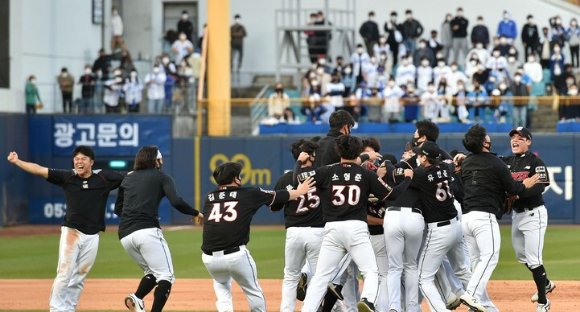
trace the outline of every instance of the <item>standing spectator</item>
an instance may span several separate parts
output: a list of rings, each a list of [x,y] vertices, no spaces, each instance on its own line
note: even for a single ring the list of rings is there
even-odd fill
[[[452,33],[452,45],[454,60],[456,62],[460,61],[459,54],[461,52],[464,59],[468,51],[467,30],[469,23],[467,19],[463,17],[463,9],[458,7],[456,17],[451,21]]]
[[[393,67],[397,66],[399,54],[399,44],[403,41],[403,37],[401,33],[401,25],[397,24],[397,19],[398,15],[394,10],[390,16],[390,20],[385,23],[384,28],[385,32],[388,34],[387,38],[387,42],[389,45],[392,52],[393,60]]]
[[[311,63],[315,63],[317,61],[318,57],[316,46],[316,42],[315,41],[316,39],[314,35],[315,31],[311,30],[303,32],[307,35],[306,43],[307,42],[308,47],[308,51]],[[317,13],[311,13],[310,16],[310,20],[307,24],[306,26],[309,27],[313,26],[316,21],[317,17]]]
[[[462,123],[466,123],[469,117],[469,113],[466,107],[467,103],[467,92],[465,89],[465,85],[463,81],[458,81],[457,86],[457,92],[453,96],[453,100],[454,111],[453,115],[457,117],[458,121]]]
[[[580,27],[578,26],[576,18],[573,18],[570,22],[570,28],[566,32],[566,36],[570,45],[571,63],[573,67],[578,68],[580,63],[579,64],[580,58],[579,60],[580,54],[579,56],[580,48]]]
[[[104,102],[106,107],[106,113],[121,113],[119,102],[122,94],[124,84],[122,76],[116,76],[111,79],[105,82],[105,89]]]
[[[129,51],[123,51],[122,53],[122,57],[121,62],[119,67],[120,67],[123,72],[122,74],[123,78],[127,78],[135,67],[130,53]]]
[[[413,56],[413,63],[415,67],[417,67],[421,65],[421,63],[422,59],[426,58],[429,60],[430,64],[435,64],[435,56],[432,50],[427,47],[427,42],[424,38],[419,41],[419,48],[414,51]]]
[[[433,54],[435,57],[438,53],[439,54],[443,53],[442,58],[446,58],[443,52],[442,51],[444,47],[442,43],[438,41],[437,36],[438,34],[436,30],[432,30],[431,32],[431,36],[427,42],[427,47]],[[435,66],[435,58],[434,56],[432,63],[431,61],[431,66]]]
[[[373,56],[378,57],[383,53],[388,54],[390,53],[390,47],[387,43],[387,39],[384,35],[380,35],[382,36],[379,36],[378,43],[375,44],[373,48]]]
[[[522,81],[522,74],[516,73],[514,80],[510,87],[512,95],[515,97],[513,103],[514,103],[513,114],[513,124],[514,128],[521,127],[519,126],[526,127],[527,113],[529,101],[529,92],[528,88]]]
[[[161,113],[164,97],[165,99],[165,90],[164,86],[167,78],[165,74],[161,72],[159,65],[155,64],[151,73],[148,74],[145,79],[145,84],[147,85],[148,109],[148,114],[157,114]]]
[[[290,106],[289,97],[284,91],[283,83],[279,82],[276,83],[274,92],[269,96],[268,103],[268,115],[273,118],[280,119],[284,114],[284,110]]]
[[[439,85],[441,79],[443,79],[447,80],[449,76],[451,73],[451,69],[450,67],[446,65],[445,60],[441,59],[439,59],[437,65],[433,70],[433,74],[434,80],[435,85]]]
[[[182,18],[178,21],[177,26],[177,33],[185,33],[188,40],[192,42],[194,41],[193,34],[194,32],[194,28],[193,23],[189,20],[189,16],[187,11],[185,9],[182,13]]]
[[[404,94],[403,90],[395,84],[395,80],[391,77],[389,81],[382,93],[382,97],[384,98],[384,103],[383,110],[386,121],[390,123],[398,122],[400,113],[401,105],[401,99]]]
[[[506,57],[508,56],[509,52],[509,50],[514,46],[509,43],[509,39],[505,36],[502,35],[499,39],[499,43],[498,45],[494,47],[494,51],[496,48],[499,49],[501,56]]]
[[[111,24],[112,29],[111,50],[114,53],[118,48],[122,48],[124,45],[122,37],[123,35],[123,23],[122,19],[119,14],[117,7],[113,5],[112,9]]]
[[[563,83],[564,65],[564,56],[561,52],[561,48],[559,44],[555,43],[553,48],[553,52],[549,59],[550,63],[550,67],[551,79],[556,89],[556,91],[560,92],[560,87]]]
[[[345,67],[343,61],[344,61],[342,56],[337,56],[336,59],[336,64],[335,68],[331,71],[331,73],[336,74],[344,75],[344,69]]]
[[[447,12],[444,22],[442,23],[440,32],[441,36],[440,41],[442,46],[443,52],[443,58],[447,61],[449,57],[449,53],[452,45],[452,29],[451,22],[453,18],[452,14],[448,13]],[[430,45],[431,47],[431,43],[430,41]]]
[[[469,115],[474,117],[476,122],[482,121],[486,121],[486,109],[489,105],[490,100],[487,92],[484,87],[479,84],[478,80],[473,82],[474,87],[473,91],[469,92],[467,96],[467,101],[468,107],[473,108],[474,112],[473,113],[470,111]]]
[[[352,54],[351,58],[351,62],[353,65],[353,75],[355,76],[357,85],[364,80],[364,69],[370,62],[370,57],[368,53],[364,51],[362,44],[357,44],[356,51]]]
[[[161,57],[161,62],[162,66],[160,66],[161,70],[167,75],[170,75],[177,76],[177,67],[173,61],[172,62],[168,54],[164,53]]]
[[[344,69],[344,74],[340,76],[345,87],[345,91],[343,94],[344,97],[346,97],[356,90],[356,79],[353,74],[352,71],[352,67],[349,63]]]
[[[324,122],[328,122],[330,115],[336,110],[344,108],[343,95],[345,88],[344,84],[340,80],[339,75],[333,74],[331,78],[331,81],[326,84],[325,93],[328,99],[328,105],[324,106],[326,110],[325,114],[321,117]]]
[[[163,54],[171,54],[173,59],[176,56],[172,54],[171,48],[174,42],[178,40],[178,33],[174,30],[168,30],[164,33],[163,42],[163,46],[162,50]]]
[[[451,63],[451,72],[448,76],[447,78],[447,82],[448,88],[450,88],[451,93],[454,94],[458,92],[458,85],[459,81],[464,82],[468,81],[468,78],[464,72],[458,70],[458,65],[455,63]]]
[[[373,55],[373,49],[379,38],[379,32],[377,23],[374,20],[375,14],[372,10],[368,15],[368,20],[360,26],[359,32],[364,41],[367,51],[369,55]]]
[[[242,64],[243,54],[243,43],[244,39],[247,35],[245,28],[241,23],[241,16],[237,13],[234,18],[234,23],[231,27],[231,67],[233,71],[234,57],[236,53],[238,54],[237,67],[237,72],[239,72]]]
[[[91,66],[86,64],[84,71],[84,75],[80,77],[78,84],[82,84],[82,103],[80,109],[80,113],[89,113],[92,107],[94,94],[95,90],[96,77],[93,75]]]
[[[95,90],[94,105],[94,109],[93,113],[98,114],[103,114],[104,112],[104,84],[106,80],[103,76],[102,72],[99,68],[99,70],[96,70],[95,75],[96,80],[95,81]]]
[[[379,66],[375,57],[371,57],[370,60],[371,60],[369,64],[364,68],[364,73],[363,73],[366,83],[370,88],[374,88],[377,87],[378,70],[378,66]]]
[[[544,69],[549,68],[550,66],[550,58],[552,51],[552,38],[549,34],[549,30],[547,27],[543,27],[542,30],[542,36],[540,39],[541,46],[540,51],[540,63]]]
[[[72,75],[70,75],[66,67],[62,67],[61,74],[57,77],[57,81],[61,90],[62,94],[63,106],[63,113],[67,114],[67,106],[68,108],[68,113],[72,113],[72,101],[73,95],[74,79]]]
[[[524,49],[525,58],[528,59],[529,55],[538,53],[539,43],[540,45],[540,40],[539,31],[537,26],[534,22],[533,16],[528,14],[527,18],[527,22],[523,27],[521,36]]]
[[[418,119],[418,115],[420,102],[420,99],[416,92],[415,88],[408,88],[402,98],[404,113],[404,119],[407,123],[411,122],[415,123]]]
[[[560,47],[564,47],[566,40],[566,31],[562,23],[562,20],[560,16],[552,17],[549,21],[551,27],[552,37],[552,44],[559,43]]]
[[[328,51],[329,43],[331,36],[330,31],[324,30],[318,30],[314,33],[317,50],[317,56],[324,55],[328,55]],[[329,21],[326,21],[323,12],[319,11],[317,14],[317,19],[314,23],[315,26],[330,26],[333,24]]]
[[[512,45],[517,37],[517,26],[515,21],[511,18],[510,14],[507,10],[503,10],[503,19],[499,22],[496,35],[501,38],[503,36],[507,38],[509,43]]]
[[[331,75],[326,73],[323,66],[319,65],[317,66],[316,72],[318,81],[320,84],[321,91],[321,95],[327,94],[326,93],[327,83],[329,83],[332,79]]]
[[[413,18],[412,11],[410,10],[406,10],[406,19],[402,26],[402,30],[403,42],[406,48],[407,53],[414,54],[416,47],[416,40],[421,36],[423,32],[423,28],[420,22]]]
[[[186,34],[182,32],[179,35],[179,40],[175,41],[172,47],[172,51],[176,56],[175,62],[178,64],[182,62],[180,61],[185,57],[193,52],[193,46],[192,42],[188,40]]]
[[[109,78],[109,69],[111,65],[110,63],[111,61],[111,56],[106,54],[105,50],[100,48],[99,52],[99,56],[95,61],[93,65],[93,69],[95,73],[96,72],[100,70],[102,72],[102,76],[105,80]]]
[[[133,69],[130,73],[129,79],[127,78],[124,85],[123,90],[125,94],[125,102],[128,107],[128,112],[133,113],[133,112],[138,113],[140,110],[140,104],[142,101],[142,95],[143,85],[141,81],[138,76],[138,72]]]
[[[518,53],[515,47],[514,46],[510,47],[510,48],[508,52],[507,59],[508,63],[507,68],[510,78],[511,76],[512,78],[516,71],[518,66],[520,66],[520,64],[518,60]]]
[[[36,77],[32,74],[28,79],[25,90],[26,102],[26,110],[27,114],[36,114],[37,104],[36,99],[42,106],[42,101],[39,94],[38,89],[36,85]]]
[[[414,84],[416,75],[416,68],[411,61],[412,60],[411,56],[407,56],[402,59],[402,65],[397,68],[396,75],[396,79],[397,85],[406,85],[409,83]]]
[[[477,20],[477,25],[473,27],[471,35],[471,42],[473,47],[475,47],[477,43],[482,43],[485,48],[487,48],[490,42],[490,37],[488,28],[485,26],[483,17],[478,15]]]
[[[417,86],[418,90],[422,92],[427,91],[427,87],[429,82],[433,81],[433,69],[431,66],[429,59],[425,58],[424,57],[421,61],[421,65],[417,68]]]
[[[499,93],[495,89],[492,93],[492,105],[496,107],[494,107],[494,113],[495,123],[499,123],[503,124],[507,122],[508,115],[509,109],[508,107],[513,107],[513,95],[511,91],[508,87],[506,81],[500,83],[498,87],[499,89]],[[499,98],[499,105],[497,105],[497,101],[494,101],[494,97],[497,95]]]

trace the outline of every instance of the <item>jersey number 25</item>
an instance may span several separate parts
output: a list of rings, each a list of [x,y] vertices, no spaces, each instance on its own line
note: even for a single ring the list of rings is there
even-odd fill
[[[320,197],[314,193],[317,191],[314,189],[310,191],[305,195],[301,195],[299,198],[299,204],[297,209],[296,212],[298,214],[304,213],[311,209],[317,209],[320,204]]]
[[[223,221],[231,222],[237,219],[237,212],[235,208],[238,203],[237,201],[229,201],[231,202],[218,203],[214,203],[211,210],[208,220],[213,220],[218,224],[223,217]],[[222,203],[226,211],[223,214],[221,213],[222,207],[221,208]]]

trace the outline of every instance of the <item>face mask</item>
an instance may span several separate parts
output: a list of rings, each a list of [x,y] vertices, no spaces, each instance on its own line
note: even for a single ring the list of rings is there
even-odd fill
[[[118,76],[122,74],[123,73],[119,70],[115,70],[113,73],[114,76]]]
[[[437,53],[436,56],[437,59],[439,59],[443,58],[443,54],[439,53]]]
[[[369,16],[369,21],[373,21],[374,17],[375,16]]]
[[[122,82],[124,80],[120,77],[116,77],[115,79],[115,83],[117,83],[117,84]]]
[[[380,39],[379,37],[379,42],[382,43],[386,43],[386,38],[382,37]]]
[[[464,85],[460,84],[457,85],[458,90],[463,90],[464,89]]]
[[[402,62],[402,64],[406,66],[407,65],[409,64],[409,61],[406,59],[405,58]]]
[[[376,58],[375,57],[371,57],[370,60],[370,62],[374,64],[375,62],[376,64]]]
[[[234,22],[240,24],[241,22],[241,18],[237,18],[233,21],[236,21]]]
[[[452,16],[447,16],[446,19],[446,21],[450,22],[452,20]]]
[[[504,14],[504,16],[503,16],[505,20],[508,20],[509,18],[509,14]]]
[[[413,137],[411,143],[411,144],[413,147],[417,147],[420,143],[418,142],[419,138],[417,137]]]
[[[395,82],[393,81],[389,81],[388,83],[389,87],[393,88],[395,86]]]
[[[90,75],[91,74],[91,70],[89,69],[85,69],[84,73],[87,75]]]
[[[32,79],[32,80],[29,81],[34,84],[36,81],[36,79]]]
[[[274,90],[278,93],[282,93],[283,92],[283,88],[277,88]]]
[[[455,66],[451,66],[452,71],[455,71],[453,72],[457,71],[457,66],[453,65]]]
[[[577,26],[577,22],[576,21],[572,21],[571,24],[572,27],[576,27]]]
[[[421,162],[417,156],[416,161],[416,163],[417,167],[421,167]]]
[[[164,57],[162,60],[162,62],[165,66],[166,65],[169,63],[170,59],[168,57]]]
[[[311,79],[316,77],[316,73],[315,72],[311,72],[309,75],[309,76]]]
[[[313,81],[312,80],[311,85],[314,87],[318,86],[318,81]]]
[[[529,59],[528,57],[528,62],[531,63],[535,62],[535,58],[534,57],[530,57]]]
[[[429,61],[427,60],[423,60],[421,64],[425,67],[429,66]]]
[[[516,58],[512,56],[509,56],[508,58],[508,62],[510,63],[514,63],[516,60]]]
[[[479,26],[483,25],[483,21],[482,20],[478,20],[477,23],[477,25],[481,25]]]
[[[445,65],[445,63],[443,62],[438,62],[438,67],[444,67]]]
[[[578,90],[576,89],[569,89],[568,94],[574,96],[578,95]]]
[[[511,54],[515,54],[518,52],[514,49],[510,49],[508,53]]]
[[[113,10],[112,12],[113,16],[114,16],[118,15],[118,11],[117,10]]]
[[[183,14],[182,17],[183,20],[187,20],[188,18],[188,14]]]
[[[419,47],[422,49],[426,48],[426,44],[425,43],[421,43],[420,42]]]
[[[503,84],[501,84],[500,86],[499,84],[499,89],[503,91],[503,90],[507,89],[507,86]]]
[[[434,92],[435,91],[435,87],[433,86],[429,86],[428,89],[429,92]]]
[[[569,86],[573,85],[574,81],[572,80],[566,80],[567,87],[568,86]]]
[[[316,72],[317,72],[318,75],[320,75],[324,74],[324,69],[322,68],[318,68]]]
[[[475,67],[476,65],[477,67],[477,61],[470,61],[471,66]]]
[[[497,58],[498,57],[499,57],[501,53],[498,51],[494,51],[493,54],[493,56]]]
[[[131,72],[130,76],[133,78],[136,78],[137,76],[137,72]]]
[[[561,24],[561,19],[556,19],[556,23],[559,24]]]
[[[507,38],[501,38],[500,41],[500,43],[504,45],[507,44]]]
[[[160,70],[158,67],[154,67],[153,69],[153,73],[156,74],[157,74],[161,71]]]
[[[386,55],[382,54],[380,56],[380,60],[383,61],[386,59]]]
[[[397,20],[397,16],[396,15],[392,15],[390,19],[391,19],[391,21],[395,22]]]
[[[412,14],[406,14],[407,19],[411,19],[412,18]]]
[[[345,70],[345,74],[348,74],[346,75],[351,74],[352,71],[351,68],[346,68]]]
[[[479,43],[477,44],[476,45],[477,50],[478,49],[482,49],[483,48],[483,44]]]
[[[363,53],[363,48],[357,48],[357,52],[359,55]]]
[[[520,82],[521,81],[521,77],[519,76],[515,76],[514,79],[515,82]]]
[[[527,20],[529,24],[530,22],[530,24],[533,23],[534,20],[531,18]]]
[[[560,48],[558,47],[554,47],[554,52],[560,52]]]
[[[496,79],[494,76],[490,76],[489,79],[489,81],[493,83],[494,81],[495,83]]]
[[[326,63],[326,59],[322,58],[318,60],[318,64],[321,65],[325,65]]]
[[[462,17],[463,13],[464,12],[458,11],[457,13],[457,17]]]

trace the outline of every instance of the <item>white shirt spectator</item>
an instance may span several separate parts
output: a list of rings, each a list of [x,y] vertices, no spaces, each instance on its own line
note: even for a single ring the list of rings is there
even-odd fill
[[[112,32],[113,36],[122,36],[123,34],[124,29],[123,22],[119,14],[114,14],[111,16],[111,20]]]
[[[384,98],[384,111],[388,113],[396,113],[400,112],[400,107],[401,105],[400,100],[404,93],[400,87],[396,86],[391,86],[389,83],[382,92],[382,98]]]
[[[378,71],[378,63],[372,63],[372,62],[367,64],[367,65],[363,67],[364,76],[366,77],[367,85],[372,88],[376,87],[377,85]]]
[[[421,96],[420,104],[423,109],[423,115],[424,119],[433,121],[437,118],[439,107],[439,96],[436,91],[432,90],[434,91],[430,91],[424,92]]]
[[[125,100],[128,105],[140,103],[142,102],[142,95],[143,85],[141,81],[137,78],[132,78],[132,77],[127,79],[123,88],[123,89],[125,93]]]
[[[105,90],[103,99],[104,103],[108,106],[114,107],[118,106],[119,99],[120,93],[123,87],[123,85],[117,83],[118,80],[119,79],[123,80],[119,76],[118,79],[112,79],[108,80],[104,83],[105,87]]]
[[[176,50],[176,59],[175,61],[178,65],[184,57],[193,52],[194,47],[191,41],[190,41],[186,39],[184,41],[178,40],[175,41],[172,46],[172,49]]]
[[[534,61],[535,62],[527,62],[523,65],[524,73],[529,76],[533,83],[538,83],[542,81],[543,79],[543,71],[542,67],[539,63]]]
[[[156,74],[152,73],[148,74],[145,78],[145,84],[147,84],[147,95],[149,99],[165,99],[165,89],[166,75],[160,72]]]
[[[441,66],[437,65],[439,66],[434,67],[433,72],[434,82],[435,86],[438,86],[441,79],[441,78],[445,78],[448,82],[451,72],[451,68],[447,65]]]
[[[363,52],[362,54],[357,53],[359,52],[354,52],[351,57],[351,61],[353,68],[353,76],[358,78],[362,63],[363,69],[364,71],[364,66],[370,63],[370,57],[367,52]]]
[[[426,91],[428,83],[432,81],[433,79],[433,69],[430,65],[424,66],[422,65],[417,68],[417,88],[422,92]]]
[[[330,104],[336,108],[345,106],[344,105],[343,98],[343,94],[345,90],[345,86],[342,82],[338,81],[339,82],[331,82],[327,84],[326,88],[329,98],[329,100]]]
[[[487,60],[491,57],[490,52],[486,49],[482,47],[483,48],[474,48],[469,51],[466,58],[465,64],[468,64],[471,59],[472,54],[475,53],[477,56],[481,64],[486,64]]]
[[[503,74],[498,71],[503,68],[505,74],[507,70],[507,60],[504,56],[500,56],[498,57],[490,57],[488,60],[486,64],[486,68],[490,70],[492,74],[494,74],[497,78],[498,82],[504,81],[504,74]]]
[[[416,67],[410,62],[406,63],[408,64],[403,63],[397,68],[396,75],[396,81],[397,85],[407,85],[410,81],[414,86],[414,83],[416,75]]]
[[[289,97],[285,92],[279,93],[274,91],[270,96],[268,100],[268,113],[270,117],[278,116],[279,117],[283,115],[286,108],[290,106]]]
[[[454,72],[453,68],[447,79],[447,85],[449,89],[450,87],[451,94],[455,94],[458,92],[457,83],[458,81],[462,81],[467,84],[468,78],[462,71],[456,70]]]
[[[387,43],[383,46],[382,46],[377,43],[373,46],[373,50],[374,56],[378,58],[382,52],[385,52],[388,56],[390,53],[390,47]]]

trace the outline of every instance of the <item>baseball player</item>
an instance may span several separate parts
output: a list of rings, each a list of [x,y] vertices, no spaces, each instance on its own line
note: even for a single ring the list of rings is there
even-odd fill
[[[316,180],[316,187],[330,196],[330,203],[322,207],[325,222],[325,231],[316,271],[307,292],[302,311],[308,312],[317,310],[323,297],[328,284],[337,265],[347,252],[349,253],[361,272],[365,282],[361,300],[357,305],[359,311],[375,311],[374,304],[376,300],[378,284],[378,271],[366,221],[366,211],[368,194],[372,192],[378,199],[395,198],[406,189],[411,180],[412,174],[411,169],[404,172],[408,177],[405,182],[394,188],[388,186],[375,173],[364,169],[356,164],[356,160],[363,150],[362,141],[354,136],[344,135],[337,138],[335,142],[336,149],[341,159],[340,163],[319,168],[310,172],[305,172],[300,175],[302,179],[306,177],[314,176]],[[301,153],[296,164],[294,172],[294,178],[298,178],[298,173],[303,163],[309,157],[307,153]]]
[[[339,110],[332,113],[329,118],[330,129],[325,137],[322,138],[318,141],[319,147],[316,153],[319,156],[315,159],[314,166],[319,167],[330,164],[340,162],[340,158],[334,149],[334,143],[335,139],[342,135],[347,135],[351,133],[352,128],[355,124],[354,118],[346,110]]]
[[[160,201],[166,196],[171,205],[184,214],[195,216],[200,223],[203,219],[203,215],[186,203],[177,193],[173,179],[161,171],[163,163],[162,155],[156,146],[145,146],[140,149],[135,158],[134,171],[127,175],[121,184],[115,206],[115,214],[120,217],[118,235],[122,245],[125,250],[145,273],[136,291],[125,298],[125,305],[132,312],[145,312],[143,298],[155,288],[153,305],[150,311],[155,312],[162,311],[169,297],[174,279],[174,273],[170,251],[159,224],[158,212]]]
[[[321,202],[320,193],[314,187],[311,191],[295,200],[284,203],[276,203],[271,206],[271,211],[279,211],[284,209],[285,225],[287,230],[285,248],[285,259],[284,278],[282,288],[282,298],[280,311],[294,311],[296,304],[296,293],[299,280],[301,276],[301,269],[306,260],[312,273],[316,271],[316,266],[324,232],[324,222],[322,216],[322,209],[319,209]],[[311,171],[315,155],[319,144],[301,139],[292,145],[292,153],[296,161],[301,151],[306,152],[310,157],[303,164],[301,170]],[[281,176],[275,185],[275,190],[294,190],[296,186],[293,182],[293,173],[290,171]]]
[[[524,127],[519,127],[509,132],[511,148],[514,155],[502,159],[510,170],[513,178],[519,182],[530,176],[538,174],[541,183],[535,185],[522,194],[513,202],[512,233],[512,244],[519,262],[525,265],[532,273],[538,291],[532,298],[532,302],[537,302],[537,311],[541,312],[550,310],[551,303],[546,297],[546,293],[552,292],[556,285],[548,279],[542,260],[542,254],[544,239],[548,221],[548,215],[542,195],[549,182],[547,168],[543,160],[529,151],[532,141],[532,133]]]
[[[49,182],[63,188],[67,209],[62,223],[59,247],[59,257],[57,269],[57,275],[54,281],[50,298],[50,311],[74,311],[78,303],[84,284],[87,275],[94,263],[97,253],[99,241],[99,232],[105,230],[105,214],[107,201],[110,191],[118,188],[125,175],[114,171],[102,170],[93,170],[95,154],[92,148],[88,146],[77,146],[73,152],[73,170],[57,169],[49,169],[36,164],[20,160],[16,152],[11,152],[8,156],[8,161],[29,173],[43,177]]]
[[[464,158],[461,170],[461,175],[465,192],[462,222],[463,233],[469,250],[472,269],[472,276],[467,286],[465,295],[460,296],[461,302],[478,311],[486,311],[480,302],[490,277],[498,262],[501,240],[497,218],[503,214],[503,207],[506,192],[515,195],[520,195],[528,188],[532,187],[538,180],[537,176],[525,179],[522,183],[518,183],[513,180],[510,172],[498,157],[490,153],[492,145],[491,139],[487,134],[485,127],[474,125],[464,134],[463,145],[471,154],[465,157],[457,155],[455,159]]]
[[[204,205],[203,212],[208,216],[204,223],[202,251],[202,260],[208,271],[214,280],[214,288],[217,299],[216,306],[219,311],[234,311],[231,292],[231,284],[232,278],[238,283],[246,295],[251,311],[266,311],[265,298],[258,282],[256,265],[246,246],[249,241],[250,224],[254,215],[260,207],[267,205],[271,206],[276,203],[281,203],[307,196],[313,185],[312,179],[307,179],[294,190],[265,191],[259,188],[247,187],[241,187],[241,180],[240,176],[242,167],[239,163],[228,162],[220,165],[215,169],[213,176],[219,187],[207,195]]]

